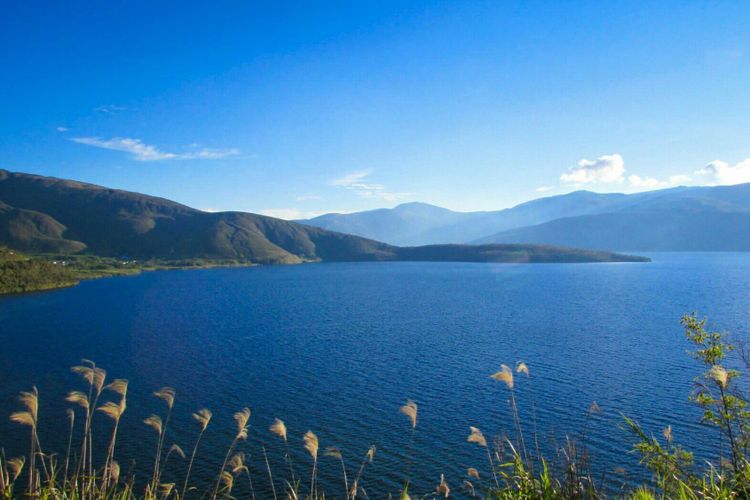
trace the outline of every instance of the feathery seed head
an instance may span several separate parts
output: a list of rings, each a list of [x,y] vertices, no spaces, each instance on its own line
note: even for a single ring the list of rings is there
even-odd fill
[[[475,492],[475,488],[472,482],[468,480],[464,480],[463,483],[464,487],[469,490],[471,491],[471,496],[474,497],[476,496]]]
[[[128,380],[122,379],[115,379],[109,384],[104,388],[110,390],[123,397],[125,397],[127,393],[128,384]]]
[[[212,412],[207,409],[202,409],[197,412],[192,414],[193,418],[201,425],[202,431],[205,431],[212,417]]]
[[[671,425],[668,425],[662,432],[664,437],[668,443],[671,443],[673,439],[673,433]]]
[[[158,391],[154,392],[153,395],[162,400],[166,403],[168,408],[172,409],[175,400],[176,392],[173,388],[167,387],[163,387]]]
[[[117,422],[120,418],[125,407],[121,404],[117,404],[112,402],[106,402],[96,410],[103,413],[112,419]]]
[[[523,362],[518,362],[516,368],[516,372],[519,373],[523,373],[528,377],[530,376],[528,366]]]
[[[119,481],[120,471],[121,471],[119,463],[113,460],[111,463],[110,468],[110,472],[112,480],[116,483]]]
[[[76,404],[87,410],[89,409],[89,401],[88,397],[85,393],[78,391],[71,391],[66,398],[66,401]]]
[[[251,411],[247,406],[240,411],[235,413],[234,418],[236,422],[238,431],[237,439],[246,439],[248,431],[247,426],[249,419],[251,415]]]
[[[470,435],[467,437],[467,441],[471,443],[475,443],[483,447],[487,447],[487,443],[486,439],[481,431],[477,427],[470,426]]]
[[[589,415],[599,414],[601,413],[601,409],[595,400],[590,405],[588,411]]]
[[[148,426],[152,428],[160,435],[162,434],[162,418],[157,415],[152,414],[152,415],[145,419],[144,418],[144,423]]]
[[[180,446],[175,443],[176,444],[172,444],[168,451],[168,454],[174,453],[181,457],[183,459],[187,458],[184,452]]]
[[[75,420],[75,413],[73,409],[69,408],[66,409],[66,414],[71,423],[72,424]]]
[[[406,404],[400,408],[400,412],[407,416],[410,419],[413,430],[416,426],[417,422],[417,418],[418,408],[416,403],[411,400],[407,400]]]
[[[468,476],[476,479],[480,479],[480,476],[478,470],[475,468],[471,467],[467,469],[467,472]]]
[[[500,370],[490,377],[498,381],[504,382],[509,389],[513,391],[514,385],[514,380],[513,371],[506,365],[502,363]]]
[[[273,423],[271,427],[270,426],[270,431],[281,438],[285,441],[287,440],[287,430],[286,426],[284,422],[278,418],[275,418]]]
[[[159,486],[160,493],[164,496],[162,497],[165,498],[169,497],[175,485],[175,483],[160,483]]]
[[[7,460],[7,465],[10,470],[13,482],[17,479],[21,473],[25,464],[25,457],[21,456]]]
[[[19,400],[27,410],[25,411],[15,412],[10,415],[10,420],[16,423],[32,427],[36,426],[38,418],[38,390],[34,385],[31,392],[21,392],[19,396]]]
[[[228,467],[229,466],[232,473],[236,474],[241,472],[249,470],[245,464],[245,454],[242,452],[238,452],[233,456],[232,456],[228,463]]]
[[[37,424],[31,413],[27,411],[22,411],[20,412],[15,412],[10,415],[10,419],[12,422],[31,427],[33,427]]]
[[[231,473],[226,471],[222,471],[220,476],[221,480],[221,481],[225,486],[228,493],[231,493],[231,491],[233,487],[234,477]]]
[[[368,450],[366,457],[371,464],[373,461],[376,450],[376,446],[375,445],[371,445],[371,446]]]
[[[729,379],[729,374],[726,369],[719,365],[714,365],[710,370],[709,374],[712,379],[718,384],[719,384],[722,389],[726,389],[728,385]]]
[[[104,386],[104,383],[106,379],[106,371],[100,368],[96,367],[93,370],[93,384],[97,395],[100,394]]]
[[[305,448],[311,456],[315,459],[317,459],[319,443],[317,436],[313,432],[308,430],[303,437],[304,445]]]
[[[324,454],[326,456],[338,459],[341,459],[342,457],[341,451],[338,448],[334,447],[327,447]]]
[[[90,386],[94,386],[94,372],[93,368],[86,366],[79,365],[71,367],[71,371],[81,376]]]

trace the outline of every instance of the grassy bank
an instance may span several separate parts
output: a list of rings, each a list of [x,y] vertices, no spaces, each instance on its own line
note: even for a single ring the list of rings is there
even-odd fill
[[[145,271],[213,268],[220,267],[241,267],[253,265],[246,261],[234,259],[191,259],[173,260],[159,259],[140,261],[123,258],[119,259],[86,255],[71,255],[41,254],[29,256],[0,246],[0,294],[23,293],[73,286],[82,280],[106,277],[135,275]]]
[[[53,453],[42,447],[36,431],[45,419],[39,412],[39,395],[35,387],[20,394],[20,409],[9,417],[28,438],[28,453],[13,458],[0,453],[0,494],[7,499],[28,496],[46,498],[216,498],[236,495],[278,499],[369,498],[366,491],[381,483],[369,472],[378,455],[374,446],[362,451],[358,463],[346,463],[340,449],[324,446],[313,431],[293,435],[278,417],[268,430],[251,429],[274,439],[284,459],[284,466],[273,470],[265,447],[249,444],[251,410],[245,406],[234,414],[234,426],[218,461],[213,480],[196,481],[192,472],[204,458],[200,442],[205,433],[215,432],[210,409],[198,409],[192,415],[195,422],[192,438],[183,447],[170,441],[169,424],[177,392],[166,386],[153,394],[161,403],[161,413],[136,417],[153,431],[153,457],[147,469],[153,471],[146,477],[137,478],[118,463],[117,444],[129,437],[117,434],[121,419],[127,417],[128,380],[108,380],[106,371],[87,360],[71,370],[81,377],[81,386],[67,394],[69,435],[67,449]],[[707,330],[705,321],[693,315],[682,318],[687,338],[694,346],[693,356],[705,366],[689,399],[702,408],[704,429],[717,444],[717,463],[694,464],[692,454],[675,440],[670,426],[658,436],[647,435],[634,421],[623,415],[623,428],[632,436],[633,446],[628,452],[636,452],[654,480],[641,486],[623,486],[616,496],[635,499],[668,498],[693,499],[746,498],[750,495],[750,414],[747,410],[747,399],[739,392],[740,371],[726,367],[739,364],[748,366],[746,353],[727,340],[725,335]],[[464,477],[435,477],[432,491],[416,491],[411,487],[412,447],[410,443],[402,472],[402,486],[391,494],[394,499],[452,497],[553,499],[604,498],[609,494],[590,468],[586,437],[589,420],[597,417],[599,406],[592,402],[585,425],[549,458],[540,453],[533,391],[529,391],[531,414],[520,414],[515,397],[518,384],[533,384],[534,370],[521,361],[512,367],[504,364],[491,377],[507,395],[507,409],[514,425],[511,433],[493,437],[479,428],[467,426],[466,446],[481,448],[487,459],[466,470]],[[395,414],[411,444],[420,428],[419,405],[410,399]],[[340,484],[325,491],[318,481],[319,460],[334,461],[341,472]],[[265,458],[265,470],[249,469],[246,457],[251,453]],[[309,460],[292,462],[290,447],[304,448]],[[108,432],[92,436],[92,424],[96,420],[109,422]],[[532,426],[521,425],[528,418]],[[98,449],[106,449],[106,453],[93,453]]]
[[[0,246],[0,294],[21,293],[72,286],[79,282],[79,278],[69,269],[46,260],[32,258],[15,251]]]

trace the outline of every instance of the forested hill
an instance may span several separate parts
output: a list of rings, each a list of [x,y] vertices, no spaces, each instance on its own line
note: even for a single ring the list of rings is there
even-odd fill
[[[594,252],[527,245],[489,245],[477,246],[435,245],[428,247],[402,248],[364,238],[255,214],[240,212],[203,212],[166,199],[73,181],[0,170],[0,244],[32,253],[86,253],[99,256],[145,259],[236,259],[256,263],[296,263],[308,261],[382,261],[407,260],[516,262],[523,261],[533,262],[639,260],[632,257],[605,252]]]

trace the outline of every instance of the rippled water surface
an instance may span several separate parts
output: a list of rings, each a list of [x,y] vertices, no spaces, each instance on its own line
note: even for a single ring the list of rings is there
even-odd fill
[[[68,368],[83,357],[95,360],[112,376],[130,379],[130,391],[117,452],[124,471],[148,469],[156,439],[141,419],[164,410],[149,393],[166,384],[178,390],[168,440],[190,450],[198,430],[189,413],[205,406],[215,414],[198,455],[195,478],[207,482],[216,475],[233,432],[232,413],[245,405],[253,409],[249,444],[257,489],[268,488],[263,474],[261,444],[267,447],[280,490],[284,470],[279,441],[266,430],[275,416],[286,420],[297,473],[308,478],[311,464],[301,447],[301,435],[310,428],[318,434],[321,445],[341,447],[349,467],[355,470],[370,444],[378,446],[375,460],[362,482],[372,495],[395,489],[411,469],[417,492],[432,490],[442,472],[457,491],[469,465],[487,471],[483,450],[465,442],[469,425],[479,426],[487,436],[512,431],[506,388],[488,377],[501,365],[523,360],[530,366],[531,381],[517,380],[517,399],[528,443],[532,436],[531,400],[535,398],[540,444],[549,451],[567,435],[578,436],[590,402],[597,401],[603,413],[589,422],[587,440],[597,471],[623,466],[635,477],[640,471],[621,426],[620,412],[633,416],[654,433],[671,423],[676,438],[705,457],[716,453],[714,442],[697,423],[700,414],[686,399],[698,367],[685,352],[688,347],[679,324],[680,314],[697,309],[740,338],[747,338],[750,303],[750,254],[653,254],[653,263],[516,265],[441,263],[381,263],[327,264],[145,273],[139,276],[91,281],[66,290],[0,299],[0,412],[6,415],[17,408],[16,394],[36,383],[41,393],[40,437],[44,448],[64,451],[67,439],[64,394],[80,385]],[[0,418],[0,444],[11,457],[26,451],[26,435],[4,417]],[[321,457],[322,484],[335,497],[343,489],[338,462]],[[408,397],[419,403],[419,419],[409,460],[409,421],[397,411]],[[103,415],[96,430],[103,437],[111,428]],[[171,457],[165,477],[184,465]],[[621,479],[608,473],[604,479],[614,485]]]

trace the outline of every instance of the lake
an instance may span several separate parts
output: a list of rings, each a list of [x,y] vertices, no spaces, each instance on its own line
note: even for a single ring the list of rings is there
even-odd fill
[[[700,413],[687,399],[699,367],[689,356],[679,319],[684,312],[698,311],[738,338],[749,338],[750,255],[729,253],[691,254],[652,254],[652,263],[598,264],[354,263],[157,272],[85,282],[75,288],[0,299],[0,411],[4,416],[18,408],[17,393],[36,383],[41,394],[40,435],[42,447],[63,453],[68,439],[64,397],[68,390],[84,387],[68,369],[82,358],[94,359],[113,378],[128,378],[130,385],[117,453],[124,474],[132,468],[142,477],[150,467],[157,436],[141,422],[151,413],[163,413],[164,406],[150,393],[166,385],[176,388],[177,397],[166,443],[176,442],[189,453],[199,430],[190,413],[206,406],[215,413],[196,459],[195,478],[207,485],[216,475],[235,430],[232,413],[248,405],[253,412],[247,450],[257,491],[268,487],[260,445],[267,448],[280,491],[284,472],[281,441],[267,431],[275,416],[286,421],[296,472],[309,481],[311,461],[302,448],[302,436],[309,428],[319,435],[321,450],[330,445],[341,449],[352,477],[371,443],[378,447],[373,464],[366,469],[362,484],[372,497],[398,490],[407,473],[415,477],[412,492],[432,492],[442,473],[457,492],[469,466],[488,476],[485,451],[465,441],[472,424],[489,437],[513,432],[506,387],[488,377],[503,364],[528,363],[531,379],[516,378],[516,396],[528,444],[532,435],[531,398],[535,400],[539,442],[549,454],[567,435],[579,437],[591,401],[597,401],[603,413],[590,419],[586,438],[594,468],[612,490],[624,480],[610,469],[624,466],[630,479],[647,477],[629,450],[632,440],[622,428],[621,412],[634,418],[657,435],[670,424],[676,440],[706,458],[717,454],[715,435],[698,425]],[[0,443],[9,457],[26,452],[28,431],[0,417]],[[341,494],[340,464],[332,458],[320,457],[321,483],[333,497]],[[399,408],[408,398],[417,401],[419,413],[410,460],[410,424]],[[94,433],[105,441],[112,425],[101,414]],[[168,464],[165,479],[185,465],[173,456]]]

